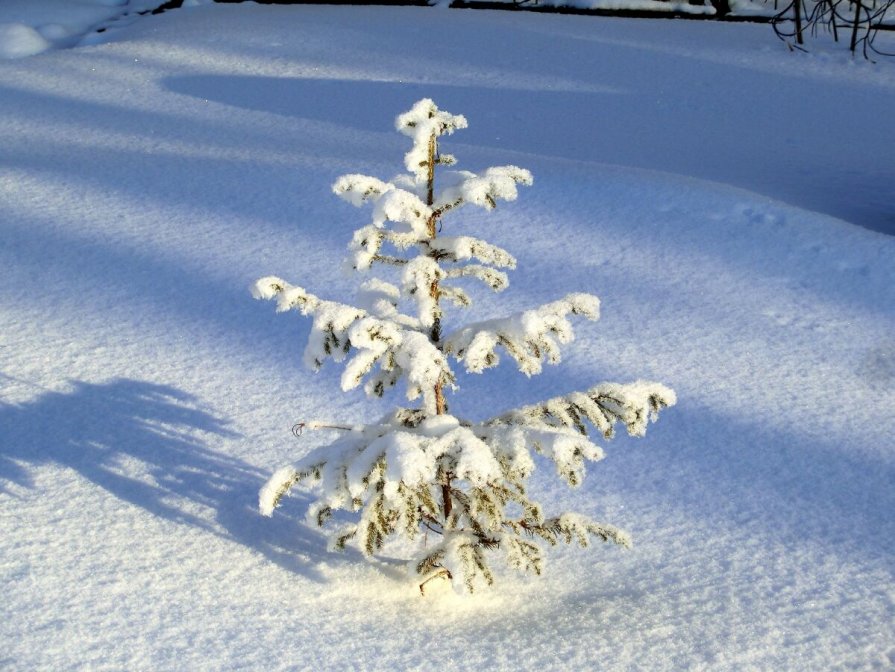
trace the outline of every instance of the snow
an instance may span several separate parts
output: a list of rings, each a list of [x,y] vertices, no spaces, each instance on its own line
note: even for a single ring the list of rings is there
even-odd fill
[[[512,201],[518,197],[517,183],[529,186],[533,183],[530,171],[513,166],[501,166],[487,169],[483,175],[478,176],[468,171],[456,171],[455,174],[459,179],[452,180],[453,184],[439,193],[436,202],[436,209],[445,209],[453,207],[458,203],[470,203],[490,210],[496,207],[497,199]]]
[[[139,18],[140,13],[153,10],[164,4],[165,0],[4,0],[0,10],[0,59],[18,58],[37,54],[53,48],[62,48],[98,41],[98,29],[116,31],[129,25]],[[212,0],[193,0],[190,6],[208,4]]]
[[[480,239],[468,236],[439,236],[428,244],[431,249],[451,260],[460,261],[475,259],[489,265],[501,268],[516,269],[516,260],[509,252]]]
[[[97,44],[0,61],[0,540],[0,665],[5,669],[648,669],[891,669],[895,659],[893,443],[895,422],[895,240],[893,232],[895,63],[853,60],[833,46],[793,55],[763,26],[411,8],[280,6],[210,5],[145,18],[88,40]],[[386,178],[401,169],[407,141],[392,130],[393,116],[424,96],[466,117],[469,127],[442,140],[464,171],[516,164],[532,171],[535,184],[495,210],[445,216],[444,235],[484,237],[519,261],[504,293],[477,292],[469,315],[483,321],[579,291],[601,297],[600,322],[578,322],[562,363],[529,380],[508,363],[480,376],[460,375],[450,412],[477,419],[610,380],[657,379],[677,391],[678,401],[642,439],[615,438],[576,491],[556,482],[551,466],[538,462],[532,490],[549,511],[573,510],[630,532],[634,547],[553,548],[538,579],[500,571],[493,587],[462,600],[430,583],[423,599],[398,559],[368,563],[356,553],[328,554],[324,537],[301,522],[310,501],[296,492],[268,519],[257,512],[258,490],[278,468],[331,441],[333,429],[291,436],[294,423],[319,417],[348,425],[371,421],[402,400],[402,390],[379,402],[340,391],[336,366],[312,374],[301,365],[301,346],[311,320],[251,299],[245,288],[264,273],[281,276],[333,301],[350,301],[356,285],[339,270],[351,232],[370,220],[328,191],[338,176],[355,171]],[[60,13],[31,24],[3,1],[0,23],[34,27],[65,23]]]
[[[467,120],[461,115],[455,115],[439,110],[436,104],[431,99],[423,98],[415,103],[409,111],[399,114],[395,120],[395,128],[412,139],[412,147],[405,155],[404,162],[406,168],[420,180],[424,180],[426,176],[426,169],[429,146],[429,138],[433,136],[450,135],[459,129],[467,128]]]
[[[574,333],[568,315],[579,315],[591,320],[599,319],[599,297],[580,293],[573,293],[562,299],[511,316],[465,325],[444,339],[445,352],[463,362],[468,372],[479,373],[498,364],[500,360],[497,350],[499,346],[512,356],[521,372],[528,376],[540,374],[542,370],[541,359],[553,364],[559,363],[561,356],[559,344],[565,344],[574,340]]]
[[[675,12],[685,14],[700,14],[711,15],[715,14],[715,9],[707,2],[702,5],[685,2],[666,2],[658,0],[539,0],[539,4],[550,7],[570,7],[589,10],[624,10],[666,12]]]
[[[10,59],[34,55],[49,49],[50,44],[39,32],[28,26],[18,23],[2,23],[0,27],[0,58]]]
[[[297,480],[299,474],[292,465],[279,468],[262,487],[259,492],[259,512],[263,515],[270,517],[282,498]]]

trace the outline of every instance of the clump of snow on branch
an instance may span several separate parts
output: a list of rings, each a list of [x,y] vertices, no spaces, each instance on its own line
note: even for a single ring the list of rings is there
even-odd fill
[[[554,365],[560,361],[560,345],[570,342],[574,337],[572,326],[568,319],[568,315],[578,315],[594,321],[599,318],[599,300],[596,296],[580,293],[576,293],[536,309],[530,310],[505,318],[486,321],[469,325],[458,330],[445,339],[445,351],[463,363],[469,372],[479,373],[498,364],[500,359],[497,349],[502,348],[515,360],[520,371],[530,376],[541,372],[543,360]]]
[[[499,268],[514,269],[517,263],[515,258],[505,250],[480,239],[469,236],[458,236],[454,237],[440,236],[438,238],[427,242],[427,247],[436,258],[444,259],[455,262],[473,260]]]
[[[425,409],[435,409],[433,388],[439,381],[453,383],[454,376],[443,353],[419,331],[405,326],[405,322],[415,322],[410,318],[404,319],[399,315],[383,318],[372,317],[364,310],[341,303],[323,300],[279,278],[270,276],[258,280],[252,288],[255,298],[277,299],[277,311],[284,311],[294,308],[314,318],[304,354],[304,362],[313,369],[319,369],[328,357],[340,363],[354,352],[344,368],[341,380],[342,389],[346,391],[357,387],[377,365],[381,370],[377,383],[367,390],[370,395],[380,396],[386,387],[391,387],[401,378],[406,379],[408,400],[415,400],[422,397]]]
[[[419,179],[425,179],[431,167],[428,158],[428,148],[433,139],[467,127],[467,119],[461,115],[455,115],[439,110],[433,101],[427,98],[419,101],[407,112],[400,115],[396,118],[395,126],[398,131],[411,138],[413,142],[412,148],[405,156],[405,167]],[[440,164],[451,165],[455,160],[451,155],[443,155]]]
[[[661,384],[648,381],[638,381],[630,384],[602,383],[584,392],[578,392],[554,398],[542,403],[520,408],[493,419],[489,424],[521,425],[528,427],[544,429],[551,428],[572,428],[582,435],[588,434],[583,420],[588,419],[606,439],[614,437],[614,425],[619,422],[625,425],[629,436],[640,437],[645,435],[648,422],[657,420],[661,409],[675,405],[677,400],[674,391]]]
[[[295,310],[312,320],[303,361],[318,370],[328,358],[344,364],[340,383],[345,392],[362,385],[369,396],[380,397],[403,381],[406,399],[419,402],[417,408],[399,408],[370,425],[334,425],[318,422],[304,423],[308,429],[337,429],[336,440],[314,450],[296,464],[279,469],[259,492],[259,510],[269,517],[294,486],[315,488],[318,496],[308,511],[308,522],[324,527],[336,510],[355,516],[332,531],[329,548],[337,551],[353,545],[368,557],[380,552],[389,538],[437,535],[437,542],[424,544],[407,563],[422,589],[435,578],[449,579],[458,590],[472,591],[478,583],[494,581],[488,557],[499,550],[512,568],[541,573],[543,547],[562,542],[586,547],[592,538],[628,547],[631,541],[623,531],[572,512],[548,517],[528,493],[527,482],[538,462],[547,462],[572,487],[584,481],[587,463],[604,459],[603,449],[590,439],[591,428],[608,440],[619,423],[633,436],[642,436],[661,409],[676,403],[673,391],[658,383],[604,384],[503,413],[483,422],[472,422],[449,413],[446,395],[457,387],[449,356],[476,374],[499,364],[501,352],[508,354],[520,372],[530,376],[561,360],[561,347],[573,340],[572,316],[597,320],[600,299],[581,292],[511,316],[447,328],[446,306],[469,306],[472,298],[454,282],[473,278],[496,292],[505,289],[517,261],[508,251],[472,235],[441,232],[465,205],[494,209],[500,201],[515,201],[519,185],[532,185],[531,173],[515,166],[491,167],[479,174],[463,170],[448,171],[435,180],[436,168],[456,163],[455,157],[440,152],[439,139],[467,126],[466,118],[441,111],[427,98],[396,119],[396,128],[413,140],[404,162],[409,173],[388,181],[355,173],[338,178],[332,191],[351,205],[372,207],[370,222],[355,231],[349,245],[348,266],[369,276],[360,284],[356,306],[327,300],[272,275],[259,279],[251,289],[256,298],[276,301],[278,311]],[[393,266],[388,279],[371,274],[374,267]]]
[[[490,167],[481,176],[467,171],[456,171],[450,176],[452,184],[439,193],[436,203],[436,209],[452,208],[462,203],[469,203],[490,210],[495,208],[498,200],[515,201],[518,196],[517,184],[528,186],[533,185],[533,177],[529,171],[515,166]]]

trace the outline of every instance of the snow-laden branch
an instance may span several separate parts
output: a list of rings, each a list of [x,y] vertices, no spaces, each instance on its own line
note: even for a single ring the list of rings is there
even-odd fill
[[[473,530],[454,531],[445,534],[442,542],[426,549],[407,564],[421,578],[420,589],[425,596],[425,585],[435,577],[444,577],[451,580],[456,591],[474,591],[476,581],[480,578],[490,585],[495,580],[485,556],[485,551],[503,549],[508,565],[521,571],[531,571],[540,576],[543,568],[542,548],[531,540],[537,538],[553,546],[560,542],[568,544],[576,543],[583,548],[590,545],[590,537],[630,548],[631,540],[627,533],[611,525],[600,523],[580,514],[569,512],[549,519],[531,519],[505,520],[502,530],[489,534]]]
[[[277,299],[277,312],[284,312],[294,308],[306,315],[313,311],[320,303],[320,299],[302,288],[291,284],[275,276],[266,276],[256,281],[249,289],[254,299],[264,300]]]
[[[453,171],[444,176],[445,185],[438,193],[433,208],[435,212],[444,211],[454,208],[462,204],[471,204],[490,210],[495,208],[498,200],[513,201],[518,197],[517,184],[528,186],[533,184],[532,174],[528,170],[510,165],[489,168],[480,175],[467,171]]]
[[[443,272],[437,261],[430,257],[421,255],[411,260],[405,267],[402,274],[402,289],[405,295],[415,302],[421,323],[426,327],[431,327],[435,320],[441,318],[442,310],[438,302],[438,295],[434,290],[443,276]]]
[[[400,289],[395,285],[377,278],[371,278],[361,283],[357,296],[358,304],[367,309],[369,313],[382,318],[391,318],[397,314],[397,308],[400,298]]]
[[[419,319],[399,312],[398,307],[401,296],[400,288],[390,283],[377,278],[370,278],[360,285],[357,295],[358,307],[365,310],[372,316],[388,320],[408,329],[419,331],[424,328]]]
[[[502,478],[502,465],[485,442],[456,418],[446,415],[422,419],[418,411],[398,410],[377,424],[353,429],[340,437],[335,443],[313,451],[296,465],[278,470],[261,490],[259,505],[262,512],[269,516],[285,494],[296,484],[308,478],[319,482],[323,495],[309,515],[316,518],[321,509],[356,510],[363,507],[369,523],[364,529],[362,516],[359,532],[360,548],[369,554],[377,548],[375,525],[412,529],[414,534],[424,515],[434,518],[438,515],[436,484],[448,473],[475,488],[481,488]],[[375,504],[358,505],[374,497]],[[371,516],[366,513],[377,509],[381,515]],[[413,499],[413,506],[408,506],[408,498]]]
[[[381,254],[383,243],[388,242],[401,251],[430,239],[429,222],[433,215],[432,210],[414,193],[373,177],[356,174],[340,176],[333,186],[333,192],[356,207],[368,202],[373,204],[372,223],[356,230],[349,246],[352,267],[361,271],[369,269],[374,262],[380,262],[401,265],[406,263],[406,259]],[[386,223],[391,223],[392,227],[386,227]]]
[[[677,399],[673,390],[659,383],[648,381],[637,381],[629,384],[601,383],[584,392],[575,392],[514,410],[496,417],[486,422],[486,426],[509,426],[548,431],[571,429],[585,437],[588,433],[584,420],[588,420],[606,438],[612,438],[616,422],[624,424],[629,435],[639,437],[645,435],[648,423],[657,420],[661,409],[675,405]]]
[[[473,278],[480,281],[495,291],[501,291],[509,285],[509,280],[506,273],[484,265],[474,264],[468,264],[468,265],[457,267],[444,272],[443,278]]]
[[[565,427],[548,427],[540,428],[520,426],[509,427],[504,425],[483,425],[481,432],[493,444],[516,453],[532,450],[553,463],[557,474],[573,487],[580,485],[586,477],[586,462],[595,462],[604,459],[604,451],[587,437]]]
[[[385,182],[374,177],[361,174],[347,174],[338,178],[332,187],[333,193],[354,206],[359,207],[370,201],[374,201],[379,198],[385,193],[395,188],[393,184]]]
[[[413,143],[411,150],[405,155],[405,167],[421,180],[426,178],[430,168],[428,163],[429,153],[429,144],[433,139],[467,127],[467,121],[464,116],[451,114],[440,110],[431,99],[426,98],[419,101],[407,112],[398,116],[395,121],[395,126],[398,131],[412,139]],[[440,164],[451,165],[455,161],[449,154],[441,157]]]
[[[531,448],[554,463],[558,475],[572,486],[581,485],[586,473],[586,462],[595,462],[604,458],[604,451],[590,440],[585,420],[589,421],[605,439],[614,437],[616,423],[624,424],[630,436],[644,436],[649,421],[655,421],[661,409],[676,404],[676,396],[670,388],[648,380],[628,384],[603,383],[583,392],[575,392],[510,411],[484,422],[480,431],[495,445],[512,446],[515,452]]]
[[[358,308],[341,303],[323,300],[274,276],[268,276],[257,281],[252,288],[253,295],[260,299],[276,299],[278,312],[295,308],[305,315],[312,317],[312,326],[304,356],[305,364],[317,370],[329,356],[336,362],[344,361],[352,350],[357,351],[346,364],[341,379],[342,389],[347,391],[356,387],[378,366],[381,372],[365,390],[371,395],[381,395],[385,388],[393,385],[402,378],[406,380],[407,398],[412,401],[422,397],[424,408],[433,413],[436,405],[434,389],[437,384],[453,384],[454,376],[443,353],[425,335],[411,327],[415,320],[397,314],[390,317],[376,317]]]
[[[293,309],[313,318],[312,327],[304,353],[304,363],[315,370],[320,368],[327,357],[331,357],[336,361],[343,361],[351,346],[348,333],[352,326],[367,315],[365,311],[345,304],[323,300],[300,287],[291,284],[275,276],[267,276],[256,281],[250,290],[255,299],[277,300],[277,312],[283,312]]]
[[[599,318],[599,299],[595,296],[582,293],[573,293],[558,301],[505,318],[485,321],[465,326],[444,339],[444,351],[463,362],[467,371],[479,373],[500,363],[497,348],[502,348],[515,360],[520,371],[530,376],[541,372],[543,359],[552,365],[560,361],[560,345],[571,341],[575,337],[568,315],[579,315],[594,321]]]
[[[422,552],[410,563],[423,581],[440,570],[471,591],[477,576],[490,583],[490,573],[481,551],[504,547],[510,566],[541,572],[540,548],[524,537],[541,539],[552,545],[562,541],[587,546],[590,536],[628,546],[628,536],[619,530],[571,512],[545,519],[539,505],[526,498],[524,482],[534,467],[524,428],[511,438],[509,433],[519,428],[474,426],[449,415],[430,417],[418,411],[401,409],[374,425],[346,428],[335,443],[314,450],[295,465],[279,469],[259,492],[259,509],[270,516],[290,489],[306,479],[315,482],[322,494],[307,512],[308,522],[323,526],[335,510],[360,511],[357,523],[337,528],[331,536],[331,548],[341,549],[350,543],[369,556],[377,552],[388,537],[400,530],[412,539],[424,528],[442,535],[442,541]],[[439,518],[444,496],[451,497],[453,514],[446,520]],[[513,502],[520,512],[518,517],[507,517],[504,508]]]
[[[432,214],[431,208],[424,203],[418,195],[407,190],[396,187],[393,183],[384,182],[374,177],[357,174],[350,174],[339,177],[332,187],[334,193],[348,202],[358,207],[368,202],[373,204],[372,224],[380,228],[387,222],[402,223],[407,225],[411,230],[419,232],[421,241],[427,229],[427,222]]]
[[[351,254],[348,260],[350,268],[359,271],[366,271],[370,269],[374,262],[397,266],[402,266],[408,262],[406,258],[382,253],[383,243],[388,242],[399,250],[404,250],[411,246],[421,242],[418,232],[412,231],[399,232],[375,226],[371,224],[356,230],[348,247]]]
[[[487,265],[499,268],[514,269],[517,263],[515,258],[507,251],[486,241],[470,236],[441,236],[425,243],[431,254],[437,259],[455,262],[475,260]]]

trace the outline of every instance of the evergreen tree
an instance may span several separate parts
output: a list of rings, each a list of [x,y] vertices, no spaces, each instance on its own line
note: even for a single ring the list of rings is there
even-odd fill
[[[357,306],[328,301],[276,277],[263,277],[252,287],[255,298],[276,299],[278,312],[295,309],[313,320],[304,359],[315,370],[328,358],[345,363],[341,384],[345,392],[362,384],[369,396],[378,396],[402,382],[413,408],[398,408],[373,425],[339,427],[340,438],[275,473],[260,492],[260,512],[269,516],[289,489],[306,480],[313,481],[319,494],[307,517],[322,527],[336,510],[354,512],[353,522],[332,532],[331,547],[339,551],[351,543],[370,558],[392,537],[417,538],[422,532],[438,534],[437,544],[426,544],[410,562],[421,588],[437,575],[450,578],[456,588],[472,591],[478,581],[493,582],[488,552],[502,551],[511,566],[541,574],[542,544],[575,543],[586,547],[591,537],[628,547],[630,538],[621,530],[570,512],[549,516],[529,497],[526,486],[537,456],[553,462],[558,475],[574,487],[583,481],[586,462],[602,459],[603,452],[589,437],[589,423],[608,440],[620,422],[631,436],[642,436],[661,408],[676,403],[673,391],[658,383],[604,384],[528,406],[476,423],[449,414],[446,394],[457,389],[451,361],[475,374],[497,365],[504,353],[528,376],[541,372],[542,362],[558,363],[561,346],[574,338],[569,316],[598,319],[599,299],[579,292],[535,309],[446,331],[443,320],[445,305],[468,306],[471,300],[456,281],[471,278],[498,292],[506,287],[516,261],[509,252],[471,235],[442,235],[442,219],[468,205],[494,210],[499,200],[516,200],[518,186],[532,184],[531,173],[515,166],[492,167],[480,174],[462,171],[435,171],[456,161],[440,151],[441,138],[467,126],[466,118],[440,110],[426,98],[395,119],[397,130],[411,138],[412,146],[404,160],[408,172],[388,182],[355,173],[338,178],[332,191],[353,205],[372,205],[372,223],[356,231],[349,246],[351,266],[360,273],[389,266],[393,282],[374,276],[362,283]],[[309,429],[328,426],[309,421]]]

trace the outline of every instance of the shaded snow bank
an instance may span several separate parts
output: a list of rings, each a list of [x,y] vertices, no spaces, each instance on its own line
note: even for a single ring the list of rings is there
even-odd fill
[[[31,27],[18,23],[0,24],[0,58],[7,59],[18,58],[33,55],[49,49],[51,45],[41,34]]]
[[[38,54],[53,48],[65,48],[96,40],[96,31],[114,30],[127,26],[141,15],[156,9],[165,4],[166,0],[3,0],[0,4],[0,59],[18,58]],[[183,7],[210,3],[214,0],[185,0]]]

